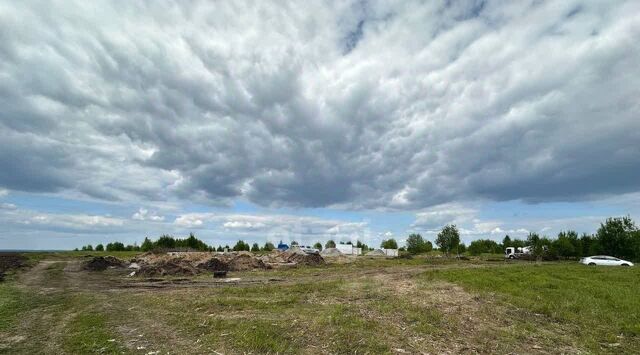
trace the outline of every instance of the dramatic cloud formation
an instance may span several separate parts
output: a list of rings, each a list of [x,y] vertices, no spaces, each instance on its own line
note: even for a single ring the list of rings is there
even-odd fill
[[[94,197],[164,199],[174,194],[216,203],[242,197],[263,205],[419,208],[463,198],[558,200],[637,190],[640,186],[640,128],[638,96],[640,19],[638,2],[594,3],[571,1],[506,4],[499,2],[360,3],[346,6],[274,3],[170,3],[145,5],[99,2],[60,3],[45,11],[35,2],[6,2],[0,9],[1,56],[2,146],[0,182],[5,188],[28,191],[75,190]]]
[[[166,1],[162,2],[67,1],[44,6],[36,1],[11,1],[0,4],[0,198],[12,191],[127,203],[134,207],[187,201],[212,206],[231,206],[238,200],[269,208],[322,208],[419,212],[412,228],[429,229],[476,214],[466,203],[519,200],[534,203],[601,199],[640,191],[640,40],[639,1],[441,1],[265,2]],[[272,228],[268,220],[227,220],[224,227],[231,230]],[[203,227],[211,216],[178,213],[174,226]],[[128,215],[139,222],[160,223],[164,217],[145,207]],[[496,230],[500,224],[484,225],[477,230]]]

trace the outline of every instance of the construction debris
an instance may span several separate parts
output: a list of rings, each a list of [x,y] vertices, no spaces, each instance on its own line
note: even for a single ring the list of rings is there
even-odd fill
[[[138,263],[134,262],[130,263],[132,264],[129,264],[128,268],[131,269],[136,269],[136,270],[140,269],[140,267]]]

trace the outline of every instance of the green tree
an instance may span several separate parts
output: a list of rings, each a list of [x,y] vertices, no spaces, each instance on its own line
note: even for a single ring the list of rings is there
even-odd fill
[[[575,231],[561,231],[556,239],[552,243],[552,248],[553,252],[562,257],[574,257],[578,256],[582,254],[582,250],[580,241]]]
[[[336,243],[332,240],[328,240],[325,244],[325,249],[331,248],[335,248],[336,247]]]
[[[511,244],[512,242],[510,237],[508,236],[510,235],[506,235],[503,239],[502,244],[502,249],[513,246]]]
[[[253,243],[252,248],[251,246],[251,250],[252,252],[256,252],[260,251],[260,247],[259,247],[258,243]]]
[[[356,246],[356,248],[361,248],[363,252],[369,250],[369,247],[365,244],[359,241],[357,241]]]
[[[406,243],[406,247],[407,251],[411,254],[418,254],[428,252],[432,250],[432,246],[431,242],[424,240],[420,234],[412,234],[407,237]]]
[[[233,248],[233,251],[250,251],[250,246],[242,240],[239,240]]]
[[[266,242],[264,246],[263,245],[263,250],[266,251],[271,251],[275,249],[274,243],[273,245],[271,242]]]
[[[218,252],[223,252],[224,250],[222,246],[220,245],[219,245],[216,250]]]
[[[316,242],[314,245],[314,248],[320,250],[320,252],[323,248],[322,249],[322,244],[320,242]]]
[[[637,261],[638,260],[640,260],[640,230],[636,230],[636,231],[632,233],[632,247],[633,259]]]
[[[580,239],[582,246],[582,256],[598,255],[603,253],[602,247],[600,245],[599,240],[595,236],[584,233]]]
[[[151,251],[154,247],[154,243],[147,237],[146,236],[143,242],[140,247],[142,251],[146,252]]]
[[[125,251],[125,247],[123,243],[119,242],[115,242],[111,243],[108,243],[106,246],[106,251]]]
[[[298,242],[294,240],[295,241],[293,241],[289,244],[292,246],[296,246],[300,244]]]
[[[98,244],[97,246],[96,244],[95,251],[104,251],[104,247],[103,244]]]
[[[545,252],[547,245],[548,238],[541,238],[538,234],[534,232],[530,232],[527,238],[526,242],[529,247],[530,245],[531,255],[538,260],[541,260]]]
[[[437,236],[436,243],[441,251],[445,252],[448,257],[452,251],[456,250],[460,242],[460,238],[459,233],[455,225],[446,225]]]
[[[162,249],[175,249],[176,247],[176,240],[172,237],[168,235],[162,235],[155,243],[155,247]]]
[[[381,243],[381,248],[386,249],[398,249],[398,245],[395,239],[391,238],[392,239],[384,240]]]
[[[471,242],[468,248],[467,247],[468,252],[472,255],[479,255],[485,253],[501,253],[500,247],[495,241],[487,239],[479,239]]]
[[[638,230],[633,221],[629,216],[619,218],[608,218],[605,223],[602,223],[596,234],[600,247],[605,254],[623,258],[630,258],[635,259],[636,257],[633,252],[634,250],[634,242],[633,237]]]

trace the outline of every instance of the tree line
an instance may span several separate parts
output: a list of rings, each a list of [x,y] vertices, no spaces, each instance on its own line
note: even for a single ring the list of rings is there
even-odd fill
[[[535,256],[544,256],[550,258],[578,258],[586,256],[602,254],[614,256],[625,259],[640,260],[640,230],[633,220],[628,217],[610,218],[602,223],[595,234],[582,234],[580,237],[576,231],[561,231],[555,239],[535,233],[530,233],[526,239],[513,239],[507,234],[500,243],[490,239],[478,239],[471,242],[468,246],[460,242],[460,235],[456,225],[447,225],[438,233],[435,243],[438,249],[447,255],[465,253],[472,255],[479,255],[485,253],[497,254],[502,253],[508,247],[521,247],[530,246]],[[418,254],[430,251],[434,249],[430,241],[426,240],[419,234],[411,234],[406,240],[406,251],[412,254]],[[397,242],[393,239],[382,241],[381,248],[397,248]]]
[[[438,234],[434,244],[419,234],[412,234],[408,236],[405,247],[398,248],[398,244],[395,239],[383,240],[379,247],[389,249],[398,249],[413,254],[428,253],[436,248],[447,255],[454,254],[467,253],[473,255],[488,253],[496,254],[504,252],[505,248],[531,246],[534,255],[544,255],[551,258],[577,258],[585,256],[603,254],[634,260],[640,260],[640,230],[629,216],[616,218],[609,218],[602,223],[595,234],[584,234],[580,236],[574,231],[562,231],[554,238],[533,233],[529,234],[526,239],[513,239],[508,235],[504,237],[501,243],[488,239],[478,239],[471,242],[468,246],[460,242],[460,235],[456,225],[447,225]],[[261,246],[257,243],[250,244],[242,240],[237,241],[233,247],[226,245],[210,246],[191,234],[186,238],[182,239],[164,235],[153,241],[146,237],[142,244],[125,245],[120,242],[112,242],[105,245],[99,244],[94,247],[90,245],[82,246],[81,251],[137,251],[170,250],[219,251],[231,250],[236,251],[266,252],[276,249],[273,243],[267,242]],[[317,241],[313,246],[319,250],[336,247],[335,241],[330,240],[323,244]],[[371,248],[358,240],[354,246],[368,252]],[[292,241],[291,245],[298,245],[297,241]],[[339,242],[343,244],[353,244],[350,242]]]
[[[562,231],[553,239],[547,236],[541,236],[536,233],[530,233],[525,240],[515,239],[505,236],[501,243],[485,239],[472,241],[467,249],[470,254],[477,255],[484,253],[498,253],[509,247],[519,247],[530,246],[534,255],[552,258],[578,258],[586,256],[603,254],[614,256],[625,259],[640,260],[640,230],[629,216],[618,218],[609,218],[602,223],[595,234],[583,234],[579,236],[577,232],[571,230],[567,231]]]

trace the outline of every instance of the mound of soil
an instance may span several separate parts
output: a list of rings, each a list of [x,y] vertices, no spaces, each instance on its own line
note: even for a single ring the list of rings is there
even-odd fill
[[[257,269],[268,269],[284,267],[295,267],[299,265],[318,265],[326,263],[319,254],[309,255],[303,252],[290,252],[274,251],[265,255],[257,256],[249,252],[176,252],[161,254],[155,254],[145,253],[130,261],[140,267],[135,275],[151,276],[149,277],[171,275],[189,276],[209,272],[247,271]]]
[[[327,248],[323,250],[319,253],[324,257],[336,257],[344,255],[336,248]]]
[[[27,262],[28,259],[24,256],[20,254],[16,253],[0,253],[0,273],[3,273],[7,271],[24,267],[28,265]]]
[[[229,271],[243,271],[255,269],[267,269],[267,266],[262,260],[252,256],[252,255],[243,254],[239,254],[234,258],[231,259],[229,263]]]
[[[162,259],[151,264],[147,263],[141,264],[137,274],[148,276],[184,275],[188,276],[197,275],[200,271],[189,262],[179,258],[175,258],[171,259]]]
[[[101,256],[97,256],[92,258],[84,263],[84,269],[92,271],[102,271],[110,267],[116,267],[120,268],[125,266],[125,262],[115,257],[111,256],[107,256],[103,257]]]
[[[366,254],[366,256],[386,256],[385,252],[383,250],[377,249],[372,251],[371,251]]]
[[[203,270],[212,271],[229,271],[229,263],[222,260],[221,259],[221,258],[214,257],[196,264],[196,268]]]
[[[295,263],[298,265],[304,265],[313,266],[325,264],[325,262],[322,256],[318,254],[304,254],[292,253],[287,257],[287,261],[291,263]]]

